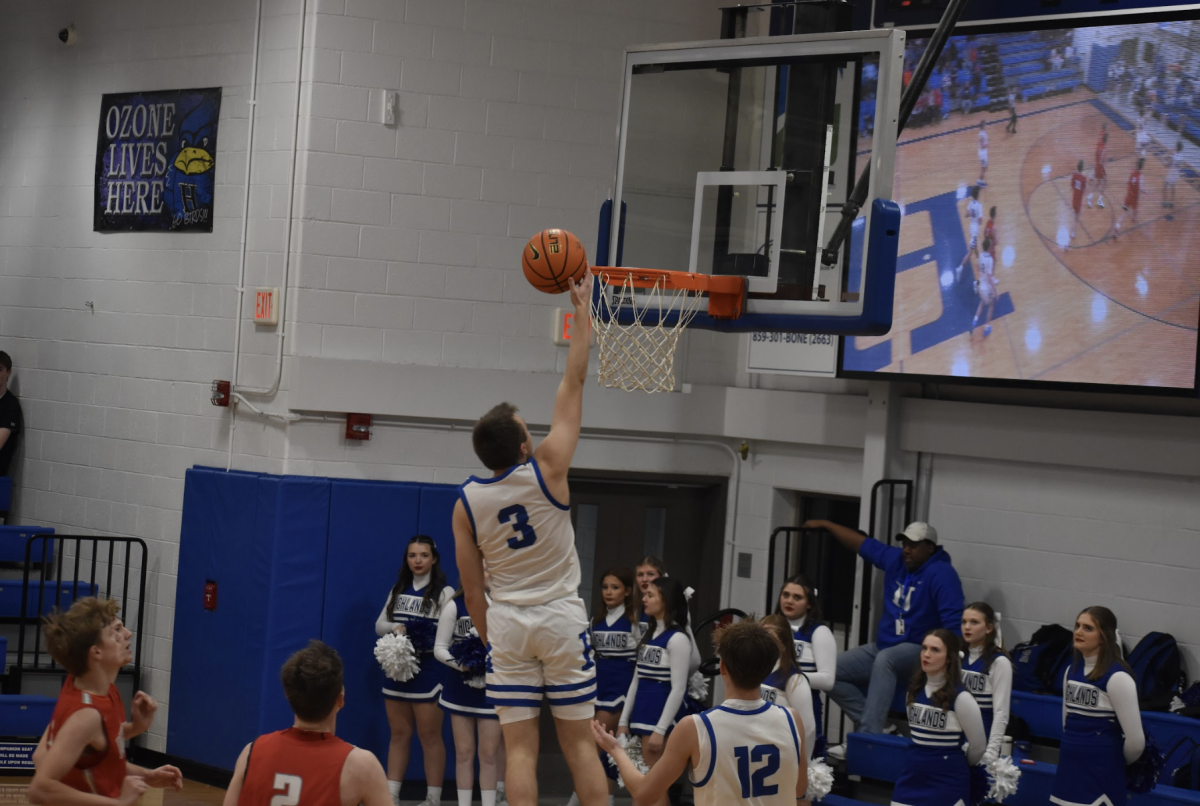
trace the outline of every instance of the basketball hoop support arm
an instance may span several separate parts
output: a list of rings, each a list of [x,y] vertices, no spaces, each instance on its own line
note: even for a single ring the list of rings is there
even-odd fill
[[[902,132],[948,40],[969,0],[950,0],[915,70],[912,78],[901,99],[897,135]],[[839,251],[849,235],[851,227],[868,195],[871,164],[868,160],[842,210],[842,216],[826,247],[822,250],[821,263],[825,266],[836,265]]]

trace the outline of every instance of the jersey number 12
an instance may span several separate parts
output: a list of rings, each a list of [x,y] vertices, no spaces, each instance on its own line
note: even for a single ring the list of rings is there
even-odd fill
[[[757,745],[752,747],[748,746],[736,746],[734,750],[742,798],[761,797],[778,794],[778,784],[768,784],[768,778],[778,771],[780,764],[780,749],[774,745]],[[765,760],[765,763],[751,774],[750,767],[751,761],[758,763]]]
[[[510,537],[507,541],[508,546],[513,549],[521,549],[533,545],[538,538],[533,528],[529,523],[527,512],[524,506],[517,504],[500,509],[498,517],[501,524],[511,524],[513,530],[518,536]]]

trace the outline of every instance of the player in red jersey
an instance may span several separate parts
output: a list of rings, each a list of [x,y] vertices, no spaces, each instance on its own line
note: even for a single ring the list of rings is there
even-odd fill
[[[178,769],[168,764],[151,771],[125,761],[125,741],[148,728],[157,704],[141,691],[135,699],[134,722],[126,724],[124,706],[114,682],[121,668],[131,662],[130,633],[117,616],[119,605],[116,601],[87,597],[77,600],[66,613],[56,612],[46,618],[45,631],[49,655],[68,672],[51,720],[34,754],[35,774],[28,791],[29,803],[72,806],[105,802],[127,805],[135,803],[147,787],[182,789],[182,776]]]
[[[994,260],[997,246],[996,231],[996,224],[997,206],[992,206],[989,211],[989,217],[984,229],[983,236],[985,247]],[[990,243],[990,247],[985,246]]]
[[[1104,194],[1107,184],[1107,175],[1105,165],[1108,137],[1107,125],[1103,124],[1102,133],[1096,147],[1093,177],[1093,192],[1087,195],[1087,205],[1091,209],[1093,196],[1098,196],[1098,205],[1101,210],[1105,208]]]
[[[280,676],[284,692],[296,717],[291,728],[263,735],[245,747],[238,758],[233,777],[223,802],[224,806],[260,806],[271,803],[298,806],[393,806],[384,768],[372,753],[349,744],[334,735],[337,713],[345,704],[343,663],[337,652],[326,644],[313,639],[307,647],[293,654],[283,665]]]
[[[1071,188],[1073,193],[1072,202],[1072,206],[1075,217],[1075,223],[1078,223],[1083,202],[1084,195],[1087,185],[1087,179],[1083,172],[1084,168],[1084,164],[1083,160],[1079,160],[1077,164],[1077,169],[1071,178]],[[1073,225],[1069,235],[1073,239],[1075,236],[1075,229]]]
[[[1136,224],[1142,177],[1142,172],[1145,162],[1145,158],[1139,158],[1137,166],[1128,179],[1126,196],[1122,213],[1117,222],[1114,234],[1114,240],[1118,239],[1126,213],[1132,213],[1133,220]]]

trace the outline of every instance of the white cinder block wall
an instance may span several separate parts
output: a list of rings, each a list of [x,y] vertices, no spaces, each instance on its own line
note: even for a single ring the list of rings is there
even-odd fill
[[[152,546],[146,685],[164,703],[148,744],[164,750],[183,474],[193,463],[223,465],[229,445],[229,413],[208,405],[208,383],[231,373],[255,4],[242,0],[209,1],[199,25],[191,5],[169,2],[0,1],[6,23],[0,34],[0,280],[0,348],[12,353],[28,425],[19,472],[18,518],[67,531],[137,535]],[[710,38],[717,34],[717,2],[686,0],[309,0],[287,350],[293,356],[555,373],[565,354],[548,340],[552,311],[563,303],[526,286],[515,257],[528,235],[547,226],[567,226],[594,248],[598,207],[613,180],[622,47],[628,44]],[[1176,477],[1019,468],[984,457],[964,460],[943,449],[935,465],[932,511],[963,574],[969,597],[996,597],[1022,638],[1043,621],[1066,621],[1110,587],[1124,591],[1116,609],[1131,638],[1147,628],[1172,629],[1196,654],[1196,594],[1168,565],[1197,562],[1195,485]],[[103,92],[222,85],[217,221],[213,235],[96,235],[90,229],[98,102]],[[754,579],[729,582],[730,605],[759,609],[777,489],[857,495],[863,486],[860,448],[754,442],[748,460],[737,462],[719,445],[583,439],[577,467],[729,475],[739,479],[733,537],[754,559]],[[465,431],[380,426],[366,445],[346,445],[339,421],[267,424],[242,412],[232,456],[238,469],[458,483],[477,468]],[[299,1],[264,0],[246,285],[276,285],[283,276]],[[738,372],[741,340],[699,333],[681,357],[685,381],[698,384],[752,383]],[[268,386],[274,370],[275,334],[243,325],[241,384]],[[758,380],[764,385],[826,391],[831,411],[864,389],[860,383]],[[384,90],[400,92],[400,126],[384,127],[379,118]],[[73,20],[85,39],[76,49],[61,48],[53,34]],[[1054,593],[1081,568],[1079,602]],[[266,409],[285,412],[290,380],[285,372],[282,390]],[[1137,567],[1083,558],[1087,551],[1109,559],[1139,559]],[[1145,549],[1128,555],[1127,532]]]

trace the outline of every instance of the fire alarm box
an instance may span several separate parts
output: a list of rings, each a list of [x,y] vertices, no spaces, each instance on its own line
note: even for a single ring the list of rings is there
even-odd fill
[[[348,414],[347,417],[345,436],[347,440],[369,440],[371,435],[370,431],[372,420],[371,415],[367,414]]]
[[[278,325],[278,308],[279,288],[255,288],[255,306],[254,321],[256,325]]]
[[[218,587],[216,581],[211,580],[207,580],[204,586],[203,608],[207,611],[215,611],[217,608],[217,601]]]
[[[218,380],[212,382],[210,402],[216,406],[226,407],[230,406],[231,386],[231,381],[224,381]]]

